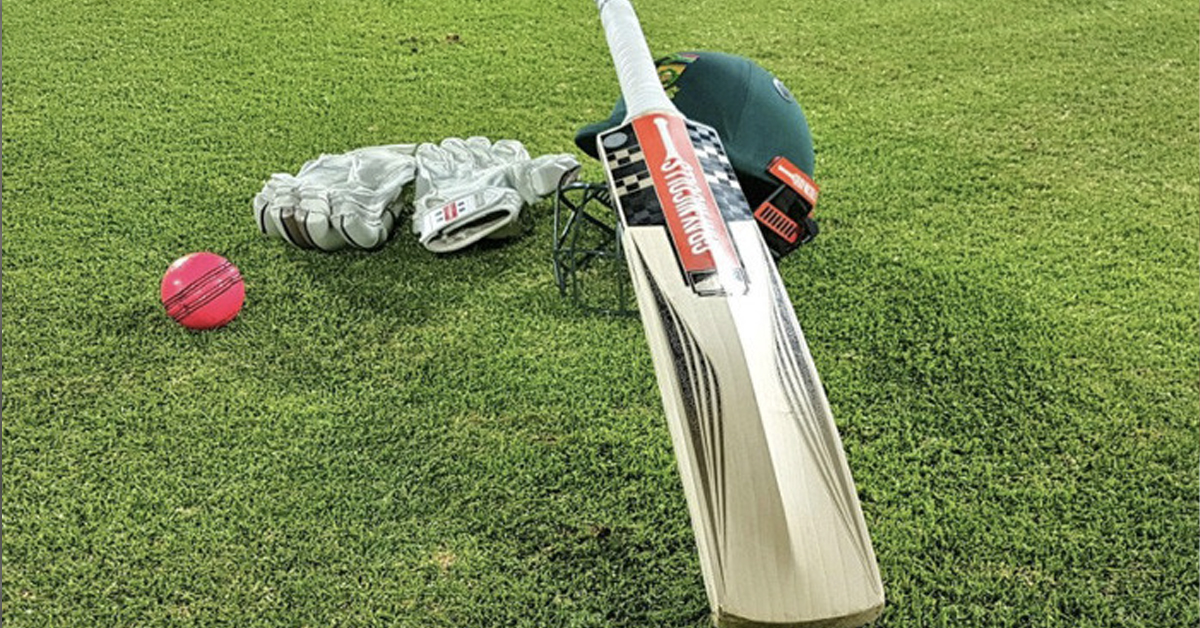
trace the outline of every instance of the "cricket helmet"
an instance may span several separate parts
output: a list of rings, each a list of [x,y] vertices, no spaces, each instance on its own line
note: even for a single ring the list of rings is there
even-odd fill
[[[747,58],[716,52],[695,51],[675,53],[655,61],[664,87],[678,109],[689,118],[712,127],[718,132],[750,207],[758,221],[767,244],[777,260],[816,236],[818,227],[812,217],[818,189],[813,182],[814,153],[811,135],[804,113],[794,96],[780,80]],[[575,136],[577,146],[593,158],[597,157],[596,134],[622,124],[626,115],[624,98],[619,98],[609,118],[583,127]]]

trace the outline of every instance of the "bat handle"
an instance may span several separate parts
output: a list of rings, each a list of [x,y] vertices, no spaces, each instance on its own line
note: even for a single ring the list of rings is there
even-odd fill
[[[629,0],[596,0],[627,109],[627,121],[641,114],[657,110],[678,112],[662,88],[653,60],[636,14]]]

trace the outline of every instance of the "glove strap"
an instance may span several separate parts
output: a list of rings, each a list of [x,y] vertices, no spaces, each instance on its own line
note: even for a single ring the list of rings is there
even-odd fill
[[[489,188],[446,203],[439,208],[427,211],[420,217],[419,240],[429,250],[440,253],[461,249],[486,237],[500,237],[515,229],[515,222],[522,204],[521,198],[514,190],[503,188]]]

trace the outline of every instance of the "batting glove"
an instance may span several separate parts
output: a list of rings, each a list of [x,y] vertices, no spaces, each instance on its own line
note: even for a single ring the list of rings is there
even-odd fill
[[[402,209],[397,201],[404,186],[414,179],[416,166],[415,144],[368,147],[337,155],[323,155],[305,164],[296,176],[284,173],[273,174],[253,201],[260,231],[267,236],[281,238],[300,248],[334,251],[348,246],[359,249],[375,249],[385,244]]]
[[[546,155],[532,160],[521,142],[514,140],[500,140],[493,144],[486,137],[472,137],[465,140],[458,138],[447,138],[439,144],[421,144],[415,152],[418,165],[413,231],[426,248],[438,253],[458,250],[485,238],[501,238],[515,235],[518,230],[516,220],[523,206],[535,202],[554,191],[563,175],[580,167],[574,157],[566,154]]]

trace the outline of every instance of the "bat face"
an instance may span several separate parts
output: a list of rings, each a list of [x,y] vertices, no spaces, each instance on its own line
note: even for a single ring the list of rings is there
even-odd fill
[[[598,144],[623,229],[622,238],[661,392],[715,620],[722,627],[776,626],[858,626],[878,616],[883,603],[882,585],[854,485],[817,372],[777,270],[714,130],[670,113],[651,112],[598,136]]]
[[[696,294],[703,296],[730,296],[746,293],[747,275],[727,223],[752,219],[751,212],[715,130],[669,113],[654,113],[642,116],[598,136],[599,151],[609,175],[615,203],[625,227],[658,225],[666,227],[683,277]]]
[[[662,89],[638,20],[628,0],[597,0],[617,75],[631,116],[625,123],[596,137],[622,227],[622,240],[671,435],[714,619],[723,628],[775,627],[842,628],[862,625],[878,615],[884,602],[882,585],[856,492],[824,392],[798,322],[765,243],[715,131],[682,117]]]

